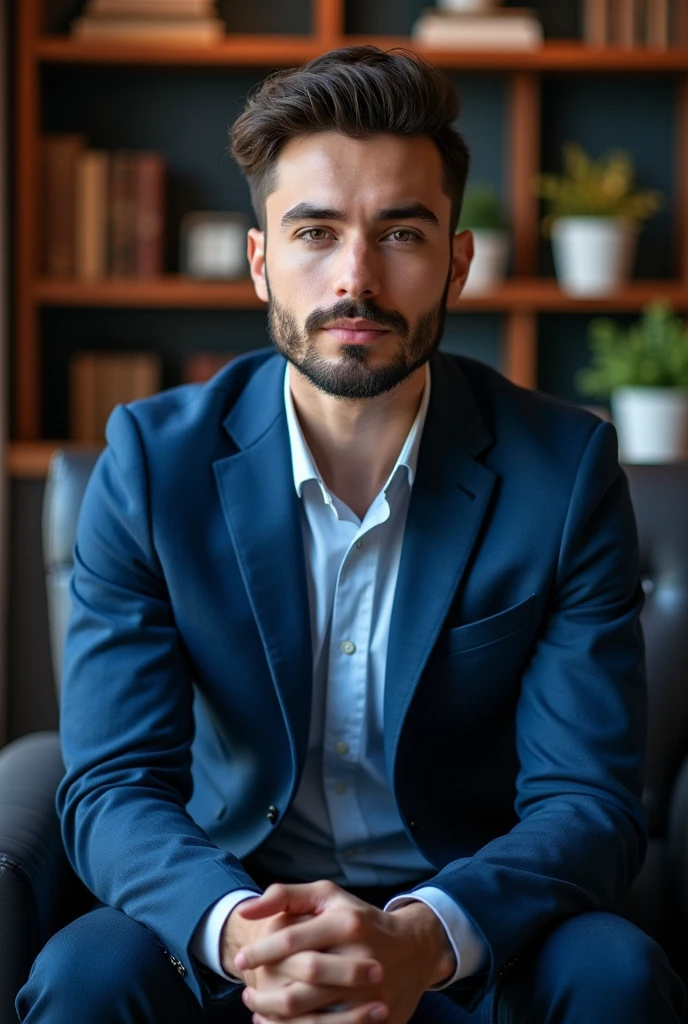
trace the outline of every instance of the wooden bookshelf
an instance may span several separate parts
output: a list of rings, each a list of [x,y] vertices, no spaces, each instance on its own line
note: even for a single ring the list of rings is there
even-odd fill
[[[471,51],[441,50],[421,46],[404,37],[338,35],[332,37],[331,47],[371,43],[384,49],[403,47],[424,55],[444,69],[502,72],[525,70],[562,73],[620,72],[671,73],[688,72],[688,49],[660,49],[634,50],[610,47],[598,48],[575,42],[549,42],[535,50]],[[315,37],[291,36],[252,36],[246,35],[203,46],[171,46],[73,41],[67,37],[41,37],[34,43],[33,56],[38,62],[60,64],[162,65],[191,66],[291,66],[307,61],[323,51]]]
[[[508,158],[505,184],[510,203],[515,276],[498,289],[486,295],[464,297],[455,308],[458,312],[495,313],[503,317],[502,369],[520,385],[537,386],[538,316],[543,313],[638,313],[652,298],[665,298],[679,310],[688,312],[688,149],[688,48],[663,50],[590,47],[578,41],[551,41],[534,51],[444,51],[421,48],[404,36],[345,36],[345,0],[314,0],[311,35],[234,35],[216,44],[199,46],[94,43],[44,33],[44,0],[23,0],[17,6],[16,123],[16,272],[13,350],[15,418],[9,456],[10,473],[25,476],[42,475],[51,451],[62,443],[41,439],[41,314],[46,307],[160,309],[247,310],[264,308],[249,282],[202,282],[172,274],[153,280],[110,279],[88,284],[75,280],[46,280],[38,274],[40,226],[39,140],[43,125],[41,76],[45,67],[96,66],[118,67],[125,76],[129,67],[177,67],[181,69],[216,68],[265,70],[296,65],[336,47],[367,42],[386,48],[401,46],[422,53],[445,70],[506,75]],[[678,165],[675,218],[675,280],[633,281],[624,289],[603,299],[577,299],[561,292],[554,280],[537,278],[540,241],[537,203],[530,184],[540,165],[542,87],[547,75],[598,74],[671,75],[677,84],[676,121],[676,150]]]
[[[35,282],[33,296],[36,304],[41,306],[130,308],[265,309],[265,304],[256,296],[251,279],[232,282],[199,282],[184,276],[170,275],[146,282],[133,279],[108,279],[95,283],[41,279]],[[680,310],[688,312],[688,289],[678,280],[636,280],[613,295],[600,298],[577,298],[562,291],[554,279],[532,278],[512,278],[495,290],[484,294],[463,296],[457,304],[449,307],[452,311],[508,313],[518,311],[575,313],[618,312],[637,312],[654,299],[663,298]]]

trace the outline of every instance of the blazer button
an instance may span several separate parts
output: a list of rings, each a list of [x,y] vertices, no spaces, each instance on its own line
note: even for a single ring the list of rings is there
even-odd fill
[[[409,821],[408,824],[409,829],[412,834],[415,835],[418,833],[418,826],[416,822],[414,821]]]
[[[278,809],[274,805],[270,805],[267,813],[267,817],[270,823],[274,825],[278,819]]]

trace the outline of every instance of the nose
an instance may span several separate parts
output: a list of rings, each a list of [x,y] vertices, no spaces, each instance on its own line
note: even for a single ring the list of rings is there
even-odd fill
[[[373,298],[379,294],[381,286],[378,258],[373,247],[365,239],[359,238],[349,242],[340,248],[334,270],[333,287],[338,299],[350,299],[357,301]]]

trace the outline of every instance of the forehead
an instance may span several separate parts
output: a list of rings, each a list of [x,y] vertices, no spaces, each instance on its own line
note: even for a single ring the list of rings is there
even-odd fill
[[[439,217],[443,214],[449,215],[450,201],[443,188],[443,165],[437,146],[427,137],[378,134],[366,139],[353,139],[340,133],[314,133],[292,139],[281,149],[276,166],[275,184],[266,201],[268,217],[279,216],[292,205],[305,201],[341,208],[386,206],[397,200],[417,200],[429,206]]]

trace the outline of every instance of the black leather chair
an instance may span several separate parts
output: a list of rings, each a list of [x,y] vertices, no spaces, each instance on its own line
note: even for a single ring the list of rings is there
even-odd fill
[[[639,528],[646,606],[643,615],[647,642],[649,693],[649,743],[645,800],[651,838],[648,859],[627,901],[625,913],[664,946],[678,971],[688,981],[688,463],[663,466],[631,466],[627,469]],[[63,771],[56,733],[42,733],[21,738],[0,751],[0,1022],[14,1020],[14,998],[40,948],[55,931],[85,908],[89,895],[69,867],[62,846],[54,803],[55,789]],[[44,547],[55,676],[59,692],[62,644],[69,607],[68,587],[77,514],[94,455],[58,453],[51,463],[44,505]]]

